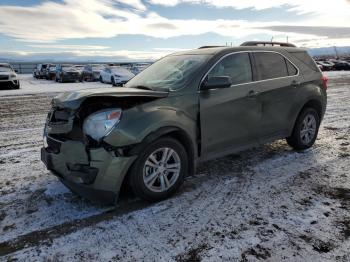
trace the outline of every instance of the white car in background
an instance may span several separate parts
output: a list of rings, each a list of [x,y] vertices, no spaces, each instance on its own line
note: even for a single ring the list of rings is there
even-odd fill
[[[135,63],[137,64],[133,64],[130,68],[129,70],[136,75],[143,71],[145,69],[152,64],[150,63]]]
[[[0,90],[3,89],[19,89],[20,87],[20,83],[17,75],[15,71],[10,64],[4,63],[0,63]]]
[[[100,82],[105,83],[110,83],[114,85],[115,86],[120,86],[126,83],[132,78],[135,76],[132,72],[123,67],[117,66],[108,66],[103,69],[100,74]]]

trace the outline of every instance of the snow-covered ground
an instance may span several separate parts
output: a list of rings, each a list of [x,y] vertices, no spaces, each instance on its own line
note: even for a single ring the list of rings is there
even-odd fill
[[[251,261],[261,260],[280,261],[350,261],[350,72],[330,72],[327,112],[315,147],[304,152],[296,152],[290,149],[284,141],[279,141],[202,164],[195,176],[188,178],[180,191],[173,198],[154,204],[145,203],[128,194],[124,195],[116,208],[93,204],[71,193],[53,176],[46,171],[40,160],[41,135],[44,121],[53,92],[73,90],[102,84],[96,83],[55,84],[45,80],[33,80],[25,77],[22,82],[23,92],[13,96],[15,91],[0,91],[0,183],[0,260],[17,259],[21,261],[88,261],[92,260],[113,261]]]

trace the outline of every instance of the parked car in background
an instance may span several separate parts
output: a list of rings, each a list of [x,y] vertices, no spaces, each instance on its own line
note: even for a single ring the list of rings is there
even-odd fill
[[[105,83],[110,83],[114,86],[120,86],[126,83],[132,78],[135,76],[134,74],[125,68],[120,66],[108,66],[103,69],[100,73],[100,77],[99,78],[100,82]]]
[[[350,63],[345,61],[339,60],[335,61],[333,61],[334,65],[334,69],[337,70],[350,70]]]
[[[133,64],[129,69],[132,73],[136,75],[143,71],[144,70],[149,66],[150,66],[150,63],[135,63],[137,64]]]
[[[0,63],[0,89],[19,89],[20,87],[20,83],[18,77],[18,76],[10,64],[6,63]]]
[[[49,67],[50,66],[52,65],[50,64],[37,64],[37,65],[33,72],[33,77],[38,78],[36,79],[46,78],[46,71]]]
[[[320,124],[325,113],[327,100],[327,81],[305,49],[296,48],[289,43],[272,47],[257,46],[262,42],[248,42],[239,47],[229,47],[203,48],[169,55],[159,60],[129,81],[124,88],[119,88],[111,92],[110,88],[78,91],[72,94],[63,94],[53,99],[52,106],[44,128],[44,146],[41,150],[41,158],[47,168],[72,190],[90,199],[97,199],[110,203],[115,203],[122,184],[129,184],[136,195],[147,200],[155,201],[164,199],[174,194],[183,182],[185,177],[195,173],[196,166],[200,163],[279,139],[286,139],[288,144],[296,150],[304,150],[313,146],[316,140]]]
[[[66,64],[60,64],[56,65],[56,73],[55,78],[56,82],[62,82],[60,83],[67,82],[73,82],[80,81],[81,79],[81,74],[78,68],[77,69],[74,65]]]
[[[99,64],[88,64],[90,65],[85,65],[84,70],[83,68],[82,75],[83,81],[97,81],[99,80],[101,71],[105,68],[105,65]]]
[[[329,71],[334,70],[334,63],[326,61],[316,61],[316,64],[322,67],[321,70],[324,71]]]
[[[54,80],[56,75],[56,65],[52,64],[50,64],[45,71],[46,73],[45,79],[46,78],[48,80]]]
[[[80,74],[80,76],[79,81],[83,81],[82,74],[83,71],[85,66],[83,65],[74,65],[74,66],[78,71]]]

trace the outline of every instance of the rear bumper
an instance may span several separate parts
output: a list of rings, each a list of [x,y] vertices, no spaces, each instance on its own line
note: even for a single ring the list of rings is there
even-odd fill
[[[76,193],[92,201],[98,201],[110,204],[116,201],[119,193],[120,188],[129,168],[136,157],[117,157],[112,153],[108,152],[103,148],[91,149],[87,149],[83,143],[75,141],[59,141],[55,140],[54,150],[50,147],[41,149],[41,160],[46,166],[55,176],[59,177],[63,184]]]

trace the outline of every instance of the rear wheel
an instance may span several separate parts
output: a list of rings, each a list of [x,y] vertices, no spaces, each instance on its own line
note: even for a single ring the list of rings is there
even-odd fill
[[[114,77],[111,77],[111,82],[113,86],[116,86],[116,83]]]
[[[186,173],[188,169],[188,159],[186,151],[182,144],[173,138],[167,137],[163,137],[149,145],[142,151],[131,169],[130,180],[130,184],[135,194],[144,199],[151,201],[158,201],[166,198],[172,195],[182,184]]]
[[[101,75],[99,78],[99,81],[102,83],[104,83]]]
[[[305,108],[300,114],[298,118],[294,127],[292,135],[286,139],[288,144],[292,147],[297,150],[303,150],[311,147],[314,143],[317,137],[318,132],[320,123],[320,118],[317,112],[314,108]]]

